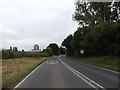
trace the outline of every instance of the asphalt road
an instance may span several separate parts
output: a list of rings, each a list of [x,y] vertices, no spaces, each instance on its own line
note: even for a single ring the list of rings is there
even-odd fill
[[[67,64],[74,68],[76,70],[84,75],[94,81],[98,84],[104,87],[105,88],[120,88],[120,73],[116,72],[106,69],[97,67],[87,64],[76,61],[74,61],[65,57],[66,56],[62,56],[59,58]]]
[[[102,70],[102,69],[87,65],[87,64],[80,63],[75,61],[73,61],[63,56],[54,56],[45,62],[41,65],[39,66],[24,79],[14,88],[104,88],[118,88],[118,74],[113,72]]]

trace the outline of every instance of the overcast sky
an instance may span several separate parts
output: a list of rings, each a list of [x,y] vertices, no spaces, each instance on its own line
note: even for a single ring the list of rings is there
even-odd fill
[[[42,50],[43,49],[45,48],[51,43],[57,43],[59,46],[63,40],[70,34],[73,34],[75,31],[77,27],[77,23],[76,22],[72,20],[72,14],[73,14],[75,10],[74,1],[76,0],[0,0],[0,34],[3,36],[1,37],[2,43],[2,48],[8,48],[11,46],[19,47],[18,48],[19,50],[23,50],[22,49],[30,51],[32,49],[34,44],[38,44]]]

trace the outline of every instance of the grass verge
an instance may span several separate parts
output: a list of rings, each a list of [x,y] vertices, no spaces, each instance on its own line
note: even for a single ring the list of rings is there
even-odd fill
[[[73,60],[80,61],[81,62],[93,65],[105,68],[119,72],[120,72],[120,58],[118,57],[102,56],[100,57],[87,57],[81,58],[69,57]]]
[[[9,89],[11,85],[14,84],[15,84],[15,82],[19,81],[21,78],[29,73],[36,67],[44,61],[48,59],[49,58],[45,58],[41,57],[43,58],[24,58],[10,59],[3,59],[2,62],[2,88],[6,88],[9,87]]]

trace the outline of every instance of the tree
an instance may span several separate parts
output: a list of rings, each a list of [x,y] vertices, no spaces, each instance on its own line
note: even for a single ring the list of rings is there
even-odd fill
[[[44,51],[44,53],[47,53],[49,55],[47,56],[52,56],[52,49],[50,48],[46,48]]]
[[[66,53],[66,49],[61,46],[59,50],[60,55],[61,54],[65,54]]]
[[[74,56],[79,57],[80,57],[80,50],[82,50],[86,51],[85,45],[86,45],[84,41],[84,37],[85,37],[87,33],[90,33],[88,32],[92,29],[88,27],[83,27],[85,28],[78,28],[76,32],[75,32],[73,36],[74,36],[73,39],[73,44]]]
[[[21,51],[24,52],[24,50]]]
[[[59,55],[59,48],[57,44],[56,43],[53,43],[49,44],[50,45],[46,48],[51,48],[53,56],[54,55]]]
[[[81,2],[78,0],[75,2],[76,10],[75,8],[75,13],[73,15],[73,20],[77,21],[79,25],[83,26],[81,27],[87,26],[91,26],[91,27],[95,25],[99,24],[103,22],[119,22],[120,20],[119,16],[120,14],[120,1],[118,2],[113,2],[115,3],[109,2],[91,2],[87,1]]]
[[[2,50],[2,59],[5,59],[14,58],[14,52],[9,50]]]
[[[62,46],[65,46],[67,49],[67,54],[68,56],[72,56],[73,54],[73,48],[72,44],[73,42],[72,41],[73,37],[74,36],[70,35],[65,39],[64,40],[62,43]]]
[[[77,0],[77,2],[75,2],[76,7],[75,12],[73,16],[73,20],[77,21],[80,26],[75,32],[73,35],[69,35],[62,43],[62,46],[65,46],[67,50],[67,55],[71,56],[80,57],[80,51],[82,48],[85,52],[84,55],[87,56],[95,56],[106,55],[115,56],[119,56],[120,50],[120,46],[119,42],[120,38],[120,17],[120,2],[90,2],[87,0],[83,2],[78,2],[81,0]]]
[[[108,23],[102,23],[93,27],[94,28],[86,27],[82,28],[78,28],[76,32],[72,35],[70,35],[65,39],[64,40],[61,44],[67,48],[67,55],[71,56],[80,57],[80,51],[82,48],[85,52],[84,55],[87,56],[100,56],[104,55],[115,56],[119,56],[120,50],[120,42],[119,44],[120,36],[120,32],[119,27],[120,29],[120,23],[112,23],[106,22]]]

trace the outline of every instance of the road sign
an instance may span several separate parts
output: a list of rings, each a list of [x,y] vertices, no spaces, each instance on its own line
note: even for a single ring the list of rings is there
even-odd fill
[[[80,53],[83,54],[84,52],[84,50],[80,50]]]

